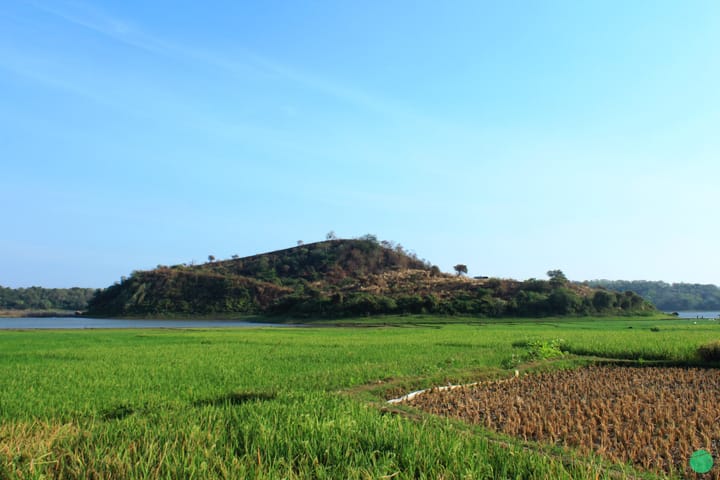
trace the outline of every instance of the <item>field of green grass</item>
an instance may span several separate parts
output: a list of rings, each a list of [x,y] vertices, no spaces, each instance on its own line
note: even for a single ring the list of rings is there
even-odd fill
[[[720,323],[713,321],[670,320],[657,318],[519,320],[487,323],[455,323],[457,319],[408,317],[381,319],[375,327],[342,327],[160,330],[26,331],[0,331],[0,478],[525,478],[618,478],[632,473],[631,467],[614,465],[558,448],[519,441],[464,424],[385,404],[386,399],[418,388],[507,377],[519,370],[567,368],[586,363],[589,356],[649,362],[697,363],[696,350],[699,345],[720,338]],[[554,360],[530,355],[528,345],[558,345],[569,354]]]

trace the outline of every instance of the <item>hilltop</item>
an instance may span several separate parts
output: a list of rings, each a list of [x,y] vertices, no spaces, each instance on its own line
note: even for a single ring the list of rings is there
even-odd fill
[[[249,315],[286,315],[304,317],[336,317],[356,315],[432,313],[442,314],[463,314],[494,317],[507,315],[526,316],[654,312],[654,308],[633,292],[617,293],[569,282],[560,271],[550,271],[551,279],[518,281],[493,278],[477,279],[443,273],[436,267],[390,242],[379,242],[369,235],[358,239],[324,241],[248,257],[209,262],[201,265],[161,266],[153,270],[133,272],[131,276],[97,293],[89,302],[88,314],[111,316],[192,315],[226,314]]]

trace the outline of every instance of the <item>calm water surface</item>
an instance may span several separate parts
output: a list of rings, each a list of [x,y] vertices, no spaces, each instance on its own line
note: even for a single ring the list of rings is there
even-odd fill
[[[251,322],[235,320],[171,320],[133,319],[129,320],[119,319],[105,319],[81,317],[27,317],[23,318],[0,318],[0,330],[15,329],[101,329],[105,328],[116,329],[157,328],[237,328],[260,327],[296,327],[301,325]],[[680,311],[677,318],[690,319],[711,319],[720,320],[720,311]]]
[[[104,319],[81,317],[45,317],[41,318],[28,317],[24,318],[0,318],[0,329],[95,329],[110,328],[114,329],[159,328],[240,328],[269,326],[276,327],[286,327],[295,325],[248,322],[246,321],[228,320],[138,320]]]
[[[720,319],[720,311],[678,311],[678,318],[695,319]]]

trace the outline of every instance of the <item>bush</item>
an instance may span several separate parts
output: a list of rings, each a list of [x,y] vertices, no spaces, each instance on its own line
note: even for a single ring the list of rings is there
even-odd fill
[[[529,346],[528,354],[531,359],[540,360],[556,358],[566,355],[563,349],[565,341],[561,339],[554,339],[549,341],[544,341],[538,340],[530,343]]]
[[[702,345],[698,347],[697,352],[699,356],[703,361],[712,362],[716,361],[720,361],[720,340],[715,340],[715,341]]]
[[[564,339],[557,338],[550,340],[517,340],[512,343],[513,348],[522,348],[526,350],[518,354],[513,354],[511,358],[507,358],[500,363],[503,368],[512,368],[522,363],[530,361],[546,360],[560,358],[567,354],[567,345]]]

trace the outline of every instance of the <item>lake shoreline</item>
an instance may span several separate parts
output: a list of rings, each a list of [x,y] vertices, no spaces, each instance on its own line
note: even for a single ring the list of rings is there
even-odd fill
[[[59,310],[19,310],[10,309],[6,310],[0,310],[0,318],[63,318],[80,316],[75,311]]]
[[[570,323],[580,321],[604,321],[613,317],[571,317],[515,318],[483,318],[467,316],[432,316],[424,315],[386,316],[339,319],[285,318],[281,317],[271,318],[259,316],[236,318],[225,318],[221,316],[213,316],[178,318],[161,317],[129,318],[111,318],[80,315],[60,316],[0,318],[0,330],[64,330],[153,328],[164,329],[202,328],[295,327],[334,327],[359,328],[410,327],[431,326],[435,328],[456,324],[469,324],[485,326],[503,324],[513,325],[518,324],[559,324],[566,321]],[[654,316],[614,317],[618,319],[633,319],[654,322],[679,319],[670,315],[660,314]],[[690,320],[695,318],[684,317],[679,320]]]
[[[183,320],[171,319],[112,319],[82,316],[54,317],[8,317],[0,318],[0,331],[59,330],[132,329],[138,328],[163,329],[210,328],[246,328],[277,327],[288,327],[305,326],[300,324],[286,324],[244,320],[210,319],[187,319]]]

